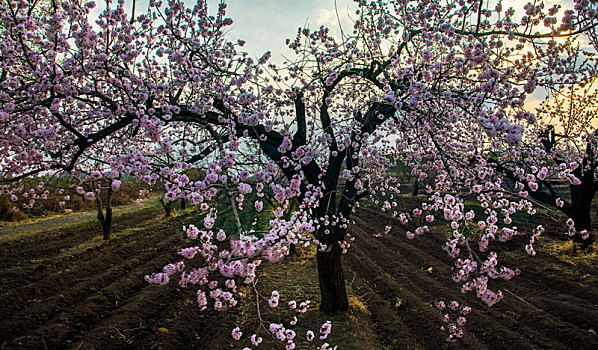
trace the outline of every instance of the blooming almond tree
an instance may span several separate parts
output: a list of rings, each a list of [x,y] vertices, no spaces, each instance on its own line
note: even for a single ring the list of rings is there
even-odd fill
[[[595,179],[597,166],[596,152],[598,131],[596,127],[596,93],[594,80],[583,87],[573,84],[555,93],[553,97],[544,101],[538,109],[538,116],[541,120],[535,128],[531,130],[527,145],[515,153],[506,153],[494,160],[499,171],[505,174],[518,190],[526,192],[534,200],[558,210],[567,216],[568,233],[585,246],[591,243],[589,232],[591,228],[591,204],[598,187],[598,183]],[[560,180],[568,189],[568,193],[559,193],[553,180]]]
[[[237,283],[253,283],[256,268],[262,260],[278,261],[288,253],[288,244],[316,244],[322,310],[330,313],[349,309],[340,257],[350,244],[348,226],[359,201],[369,196],[386,210],[396,206],[397,182],[385,175],[393,157],[403,157],[420,179],[428,178],[429,205],[421,210],[444,213],[453,230],[446,249],[457,259],[457,244],[465,244],[458,221],[473,221],[473,214],[463,212],[461,193],[474,186],[488,203],[502,188],[501,181],[490,176],[496,169],[476,160],[488,147],[520,145],[525,124],[534,124],[534,116],[522,109],[526,97],[538,87],[551,89],[556,79],[574,83],[588,81],[593,73],[592,56],[582,66],[569,58],[580,53],[572,47],[576,38],[596,28],[594,2],[578,1],[575,8],[560,14],[558,6],[546,10],[542,4],[527,4],[522,13],[499,6],[486,8],[483,1],[359,1],[353,33],[340,39],[332,36],[327,28],[301,28],[286,42],[295,55],[281,66],[271,63],[269,51],[256,61],[241,50],[245,41],[229,42],[224,33],[233,20],[226,17],[226,4],[220,1],[212,16],[204,0],[188,9],[182,1],[151,2],[148,12],[132,18],[126,13],[123,2],[111,4],[95,19],[89,15],[95,3],[72,0],[52,3],[39,12],[31,11],[36,2],[2,0],[0,7],[2,26],[0,96],[0,159],[3,181],[12,182],[49,172],[72,173],[96,158],[120,174],[130,174],[149,183],[166,178],[172,198],[186,198],[206,209],[202,228],[190,225],[184,229],[196,246],[181,249],[180,256],[201,261],[201,267],[186,270],[182,262],[146,278],[161,285],[180,272],[180,286],[197,285],[199,306],[220,309],[236,305]],[[235,214],[236,229],[228,233],[213,226],[219,214],[212,200],[222,193],[236,213],[250,206],[263,211],[262,196],[269,191],[276,200],[268,232],[256,233]],[[496,257],[490,253],[485,263],[458,262],[461,274],[457,279],[491,305],[500,297],[485,290],[484,278],[512,277],[512,270],[496,270]],[[184,173],[192,167],[202,168],[204,175],[194,182]],[[288,219],[282,214],[294,200],[301,203]],[[528,210],[527,201],[512,203],[513,210]],[[154,158],[168,159],[161,168],[150,165]],[[497,216],[490,211],[486,220],[496,227]],[[223,276],[228,280],[223,287],[217,280]],[[508,227],[503,239],[513,235]]]
[[[81,183],[75,187],[75,192],[83,197],[85,200],[94,201],[97,211],[97,217],[102,229],[102,236],[105,241],[111,239],[113,214],[112,207],[112,197],[113,193],[119,191],[121,185],[121,181],[114,177],[116,172],[112,172],[103,174],[99,171],[95,171],[90,174],[78,177]]]

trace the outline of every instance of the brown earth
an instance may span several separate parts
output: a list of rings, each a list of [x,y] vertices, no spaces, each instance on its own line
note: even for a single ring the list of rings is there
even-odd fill
[[[537,257],[528,257],[523,250],[524,240],[495,246],[504,265],[521,268],[521,275],[498,285],[505,293],[505,299],[490,309],[472,295],[459,293],[459,285],[451,281],[451,261],[440,248],[443,239],[441,228],[432,228],[431,232],[410,241],[405,237],[403,228],[397,227],[383,238],[373,238],[371,234],[380,233],[394,219],[378,211],[364,208],[355,215],[356,224],[349,230],[357,238],[343,261],[353,309],[351,313],[334,317],[331,343],[338,343],[342,349],[598,349],[598,279],[595,266],[564,261],[547,249],[538,249]],[[242,308],[234,313],[199,312],[196,307],[193,289],[183,290],[173,283],[165,287],[149,285],[142,279],[145,274],[158,270],[168,262],[177,261],[176,248],[184,244],[181,233],[182,219],[160,220],[161,210],[150,210],[116,219],[115,225],[116,239],[100,244],[85,246],[102,233],[96,225],[60,230],[0,245],[0,292],[2,303],[0,310],[0,349],[206,349],[241,348],[248,345],[247,336],[256,323],[250,309]],[[265,291],[275,288],[281,290],[281,298],[287,300],[289,294],[298,301],[310,297],[317,308],[317,287],[313,259],[304,261],[294,256],[281,264],[264,266],[257,285]],[[440,312],[431,305],[439,299],[459,301],[474,308],[465,327],[465,338],[455,343],[447,343]],[[242,342],[231,344],[230,331],[235,325],[241,326],[245,334]],[[318,325],[328,317],[312,310],[302,322]],[[261,349],[275,348],[276,342],[266,339]]]
[[[506,244],[496,243],[490,247],[499,254],[499,263],[521,270],[521,275],[496,285],[506,294],[503,300],[491,308],[487,307],[472,294],[461,294],[458,285],[450,280],[451,262],[446,253],[439,248],[442,243],[442,236],[433,228],[431,232],[412,240],[407,239],[403,230],[395,228],[391,233],[380,239],[373,239],[371,234],[383,232],[385,226],[393,222],[391,217],[376,210],[364,208],[355,216],[356,223],[351,231],[356,237],[356,243],[345,259],[345,264],[349,269],[346,280],[354,280],[353,287],[367,304],[380,341],[389,349],[409,349],[422,348],[431,349],[452,348],[475,349],[598,349],[598,339],[595,333],[598,328],[598,279],[595,266],[568,263],[542,248],[535,257],[527,256],[523,250],[526,241],[520,237]],[[465,337],[457,343],[446,344],[445,340],[447,333],[441,330],[440,313],[431,304],[440,299],[458,301],[474,308],[465,327]],[[396,300],[401,300],[401,305],[396,307]]]
[[[97,224],[81,228],[64,230],[37,236],[31,239],[0,245],[0,294],[3,301],[0,311],[0,348],[12,349],[152,349],[202,348],[211,341],[218,328],[215,318],[221,323],[228,318],[227,314],[211,312],[200,314],[196,309],[192,290],[178,291],[176,283],[165,287],[149,285],[142,279],[145,274],[160,270],[162,266],[177,259],[176,247],[182,245],[181,222],[175,219],[164,221],[154,219],[163,215],[161,210],[151,210],[116,219],[114,227],[117,238],[103,244],[85,250],[71,249],[87,242],[102,234]],[[140,225],[143,229],[118,237],[118,231]]]

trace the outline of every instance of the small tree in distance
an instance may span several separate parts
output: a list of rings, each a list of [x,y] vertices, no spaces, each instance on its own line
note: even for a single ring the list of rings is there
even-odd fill
[[[46,8],[55,15],[42,18],[31,11],[29,1],[3,2],[0,8],[4,41],[0,45],[2,64],[0,123],[3,127],[0,144],[3,179],[10,182],[51,171],[71,172],[91,157],[101,157],[117,174],[130,174],[149,183],[165,177],[170,193],[204,207],[207,211],[202,229],[190,225],[185,232],[197,245],[178,252],[188,260],[198,256],[204,266],[181,273],[180,285],[197,284],[200,308],[235,306],[238,282],[252,283],[260,260],[278,261],[288,253],[288,244],[316,245],[322,311],[332,313],[349,309],[340,256],[350,245],[348,229],[359,201],[368,197],[403,221],[427,211],[426,220],[445,219],[451,227],[446,249],[457,260],[460,246],[470,248],[465,230],[476,216],[465,210],[462,194],[483,191],[485,203],[496,197],[509,212],[532,209],[526,198],[504,198],[505,188],[494,166],[482,161],[489,149],[519,147],[525,126],[535,122],[534,115],[523,110],[524,100],[539,87],[553,89],[555,80],[584,83],[590,79],[595,61],[591,55],[580,65],[582,50],[573,46],[574,40],[597,26],[594,4],[580,1],[561,16],[558,5],[549,9],[529,3],[519,18],[513,8],[486,8],[483,1],[356,1],[358,8],[353,34],[337,39],[325,28],[302,28],[287,43],[295,56],[281,67],[269,62],[269,51],[256,61],[241,51],[244,41],[228,42],[224,33],[233,22],[226,15],[226,3],[220,2],[213,16],[202,0],[189,9],[181,1],[151,2],[149,11],[131,19],[121,2],[106,9],[92,25],[88,14],[95,3],[70,0]],[[260,212],[263,201],[246,201],[251,195],[259,197],[270,190],[277,202],[268,232],[253,235],[250,224],[237,221],[235,232],[216,231],[214,224],[219,212],[210,203],[219,194],[228,199],[234,213],[250,205]],[[390,155],[401,156],[419,178],[427,178],[428,204],[410,214],[396,212],[399,187],[387,172]],[[513,277],[510,269],[498,269],[494,255],[488,255],[489,263],[468,261],[468,273],[459,280],[491,306],[501,298],[487,287],[488,279]],[[488,212],[481,219],[484,240],[496,236],[505,241],[514,233],[512,228],[500,231],[496,213]],[[182,156],[160,168],[150,166],[150,157],[167,156],[177,152]],[[177,270],[171,268],[147,278],[154,283],[166,283]],[[201,179],[191,182],[184,172],[193,166],[206,172]],[[284,211],[294,199],[302,203],[289,219],[283,217]],[[225,289],[209,283],[219,275],[229,279]],[[570,166],[563,169],[563,177],[575,170]]]
[[[596,92],[593,81],[581,88],[575,84],[555,93],[553,97],[544,101],[538,109],[538,115],[541,119],[529,140],[529,144],[518,153],[505,155],[497,164],[498,170],[505,173],[508,179],[514,182],[518,190],[526,191],[532,199],[561,212],[571,219],[567,224],[570,236],[585,246],[592,242],[589,232],[591,228],[591,204],[598,187],[596,180],[597,163],[596,154],[597,141],[596,116]],[[568,191],[559,191],[552,180],[562,179]],[[570,172],[562,171],[571,168]]]

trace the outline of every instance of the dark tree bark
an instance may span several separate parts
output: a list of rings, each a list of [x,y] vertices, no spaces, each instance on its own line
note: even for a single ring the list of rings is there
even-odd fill
[[[268,130],[262,125],[250,126],[245,124],[227,108],[223,101],[215,100],[213,106],[219,112],[213,111],[199,115],[184,107],[178,114],[171,116],[170,121],[196,122],[200,121],[210,129],[209,124],[222,125],[221,118],[232,118],[237,121],[235,132],[237,136],[251,137],[257,140],[263,154],[277,164],[289,181],[298,175],[302,177],[301,193],[305,195],[307,191],[307,184],[322,188],[325,192],[314,214],[314,218],[321,221],[326,215],[330,218],[341,218],[344,228],[340,228],[337,222],[325,226],[322,222],[314,237],[327,248],[317,254],[320,289],[322,297],[321,310],[327,313],[348,311],[348,301],[341,261],[342,248],[338,244],[344,242],[348,221],[355,204],[368,190],[358,191],[355,186],[359,176],[345,183],[342,192],[342,198],[337,205],[336,196],[341,190],[338,186],[341,173],[344,167],[348,170],[353,170],[358,164],[363,135],[369,135],[384,122],[395,117],[396,108],[392,105],[376,102],[371,105],[366,113],[356,112],[354,117],[362,126],[351,133],[351,145],[340,152],[327,104],[323,103],[319,114],[322,130],[330,137],[328,164],[325,175],[315,159],[303,165],[300,170],[289,166],[286,160],[300,147],[306,145],[307,135],[306,111],[302,92],[297,89],[295,100],[295,113],[297,129],[293,137],[291,149],[284,152],[279,150],[284,138],[281,134],[273,130]],[[341,81],[348,76],[361,76],[382,89],[383,84],[378,81],[378,77],[383,71],[382,65],[373,64],[370,68],[352,69],[344,72],[330,85],[326,86],[322,98],[323,102]],[[220,135],[215,135],[216,139],[220,139]],[[326,228],[331,233],[325,234]]]
[[[291,214],[300,207],[297,200],[292,200],[288,206],[285,211],[285,216],[287,219],[290,218]],[[289,254],[292,255],[296,254],[296,245],[295,243],[291,243],[290,245],[289,243]]]
[[[187,205],[186,199],[185,198],[181,198],[180,201],[180,208],[181,210],[185,210]]]
[[[359,191],[356,186],[357,177],[344,182],[344,186],[339,186],[340,175],[344,165],[347,170],[352,170],[358,165],[361,143],[357,143],[357,146],[349,146],[346,151],[334,153],[339,150],[334,142],[330,147],[330,158],[324,183],[324,188],[327,192],[320,199],[316,214],[321,226],[317,229],[316,236],[320,243],[326,245],[324,250],[318,249],[317,256],[318,273],[321,297],[321,303],[320,310],[329,314],[346,311],[349,309],[342,265],[342,250],[339,244],[345,241],[346,229],[356,202],[368,193],[367,191]],[[362,123],[361,134],[368,134],[372,132],[390,116],[394,115],[395,111],[394,107],[380,104],[374,104],[365,115],[359,114],[355,116]],[[321,119],[324,125],[330,126],[330,120],[325,103],[321,112]],[[339,219],[342,221],[326,225],[320,221],[326,216],[331,220]],[[331,128],[325,127],[327,131],[334,140],[334,134]],[[351,138],[357,140],[359,134],[353,131]],[[337,193],[341,192],[342,187],[342,194],[337,197]],[[380,119],[380,115],[387,116]]]
[[[419,192],[419,181],[416,179],[413,186],[414,186],[412,194],[412,196],[418,196]]]
[[[160,201],[165,212],[165,216],[166,218],[170,218],[172,214],[171,215],[172,207],[172,202],[170,201],[165,201],[164,198],[161,198]]]
[[[111,203],[108,203],[106,208],[105,221],[104,219],[103,230],[103,239],[108,241],[111,237],[112,227],[111,229],[112,217],[112,208],[110,204]]]
[[[582,162],[577,168],[573,170],[572,174],[582,182],[578,185],[569,185],[570,198],[569,202],[565,201],[561,207],[556,205],[556,201],[559,196],[548,181],[544,180],[540,181],[538,191],[532,191],[526,182],[523,182],[525,189],[532,198],[559,210],[574,221],[574,226],[577,233],[574,237],[573,241],[580,244],[583,249],[592,244],[594,239],[591,234],[586,240],[578,233],[584,230],[591,231],[591,205],[596,192],[598,191],[598,184],[595,180],[596,163],[594,154],[595,140],[598,134],[598,129],[596,129],[588,140]],[[542,145],[548,153],[551,153],[556,143],[556,136],[554,127],[549,126],[540,135]],[[510,181],[515,182],[519,180],[512,171],[499,164],[496,164],[498,170],[504,173]],[[562,163],[566,161],[557,155],[555,160]],[[496,163],[493,159],[487,161]]]
[[[341,214],[337,208],[335,191],[330,191],[320,199],[316,214],[320,221],[320,225],[315,235],[320,244],[316,253],[318,276],[321,298],[320,310],[328,314],[333,314],[339,312],[344,312],[349,309],[342,265],[342,251],[339,245],[344,239],[347,230],[342,229],[337,225],[331,225],[333,217],[337,217]],[[322,219],[326,217],[329,219],[329,226],[324,223]]]
[[[97,216],[99,221],[102,228],[102,234],[104,240],[108,240],[111,238],[112,210],[111,202],[112,198],[112,189],[110,183],[107,190],[107,196],[105,206],[105,214],[103,211],[103,203],[101,199],[99,193],[96,197],[96,205],[98,212]]]
[[[568,214],[570,218],[574,221],[575,228],[578,234],[574,235],[574,242],[581,244],[582,248],[587,248],[592,242],[594,238],[590,235],[588,239],[583,239],[579,232],[583,230],[591,231],[591,205],[595,194],[594,183],[594,170],[592,166],[593,160],[593,154],[589,142],[588,144],[585,157],[581,165],[572,172],[582,183],[577,185],[570,185],[571,201],[571,208]]]
[[[345,284],[341,258],[342,254],[341,249],[337,243],[328,247],[327,251],[322,251],[318,250],[316,254],[318,274],[321,297],[321,303],[320,310],[329,314],[346,311],[349,309],[348,301]]]

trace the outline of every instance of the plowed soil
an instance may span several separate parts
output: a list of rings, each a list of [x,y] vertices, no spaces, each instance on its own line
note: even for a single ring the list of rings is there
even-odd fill
[[[598,328],[598,278],[595,267],[570,264],[552,255],[540,251],[535,257],[527,256],[523,250],[525,244],[523,238],[517,238],[512,243],[491,245],[491,249],[499,253],[499,262],[507,266],[518,267],[521,271],[520,275],[496,285],[505,293],[504,299],[492,307],[487,307],[472,294],[461,294],[458,284],[451,281],[451,262],[446,253],[439,248],[442,243],[442,233],[432,231],[412,240],[407,239],[403,230],[396,229],[381,239],[372,238],[372,234],[383,232],[385,226],[393,222],[391,217],[375,210],[365,208],[356,215],[356,223],[351,230],[356,238],[355,245],[346,258],[345,263],[349,268],[347,280],[354,280],[353,287],[367,304],[380,341],[390,349],[422,348],[429,349],[455,348],[474,349],[598,349],[598,338],[595,333]],[[435,300],[456,300],[472,307],[474,311],[469,315],[464,338],[456,343],[446,344],[446,332],[440,329],[439,311],[432,306]],[[396,301],[400,298],[401,306],[396,308]]]
[[[83,250],[75,248],[101,234],[96,226],[62,230],[0,245],[0,292],[2,303],[0,310],[0,349],[210,349],[237,348],[228,335],[239,319],[238,314],[197,311],[193,289],[181,290],[173,283],[165,287],[149,285],[142,279],[145,274],[159,270],[164,264],[177,260],[176,249],[184,244],[179,219],[155,220],[161,211],[147,211],[118,219],[115,224],[115,232],[134,227],[139,228],[106,243]],[[528,257],[523,250],[523,241],[496,246],[505,265],[521,268],[521,275],[499,285],[505,294],[504,300],[490,308],[478,301],[474,294],[460,294],[459,285],[451,281],[451,261],[440,248],[443,238],[441,228],[433,228],[430,233],[408,241],[402,227],[395,227],[391,233],[382,238],[374,238],[371,234],[380,233],[394,219],[378,211],[364,208],[355,215],[356,223],[350,230],[356,239],[344,260],[346,279],[351,291],[368,309],[366,317],[376,338],[375,343],[386,349],[598,349],[598,277],[594,266],[569,263],[541,250],[536,257]],[[458,301],[474,308],[465,327],[465,338],[455,343],[447,343],[440,312],[431,305],[439,299]],[[354,344],[343,344],[345,348],[356,348]],[[305,266],[313,270],[313,263]],[[285,269],[284,261],[278,268]]]
[[[0,311],[0,347],[9,349],[145,349],[160,348],[167,349],[194,348],[202,349],[218,339],[212,339],[217,323],[226,323],[227,314],[214,312],[200,313],[196,309],[192,290],[178,291],[175,283],[165,287],[150,285],[142,279],[145,274],[160,270],[163,265],[176,260],[176,246],[182,246],[181,223],[175,219],[147,225],[143,222],[163,214],[154,210],[116,219],[115,232],[131,227],[146,227],[97,247],[74,254],[64,252],[101,234],[96,225],[81,229],[63,230],[0,246],[0,289],[2,304]]]

